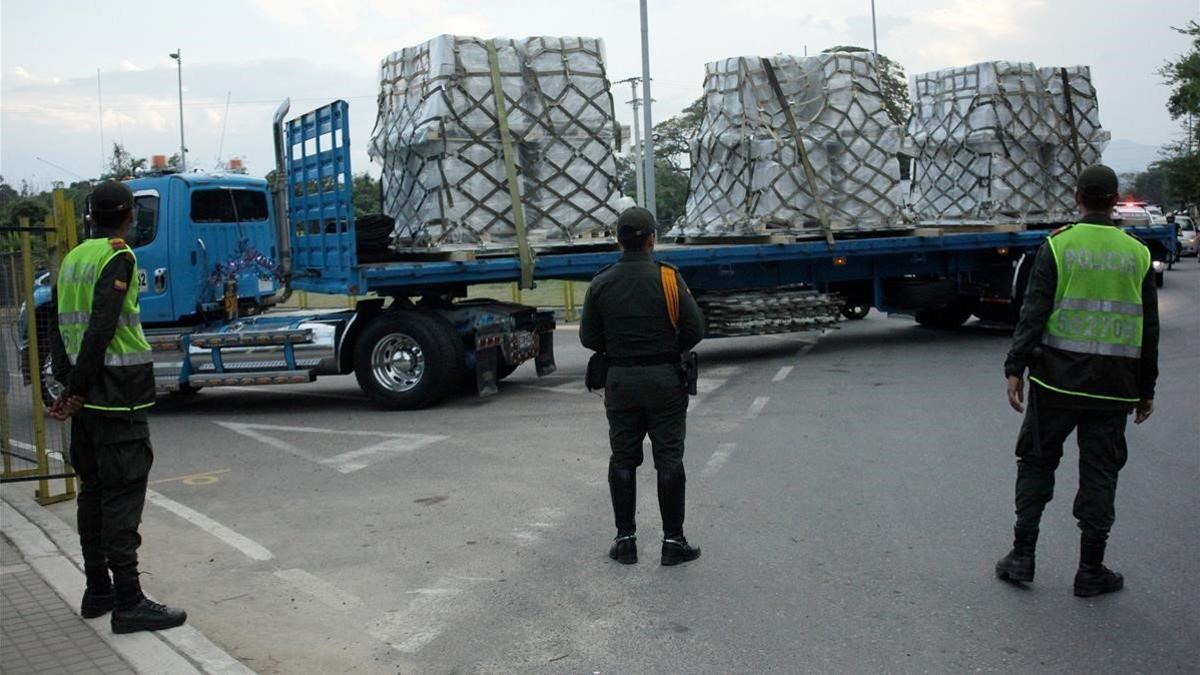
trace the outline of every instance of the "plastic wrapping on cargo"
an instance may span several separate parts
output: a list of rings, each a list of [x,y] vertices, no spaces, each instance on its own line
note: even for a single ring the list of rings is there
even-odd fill
[[[1110,135],[1100,127],[1097,98],[1088,67],[1037,68],[1031,63],[997,61],[925,73],[913,78],[914,115],[908,129],[916,153],[911,202],[918,218],[925,223],[945,225],[987,223],[1052,223],[1072,221],[1076,212],[1072,191],[1079,169],[1098,162]]]
[[[888,229],[898,225],[900,168],[896,156],[903,131],[885,111],[878,75],[869,53],[829,53],[811,57],[777,56],[768,59],[813,171],[812,184],[798,154],[796,137],[761,57],[732,58],[706,64],[703,116],[691,153],[691,176],[685,216],[671,233],[678,236],[713,236],[779,233],[801,235],[820,231],[823,205],[833,232]]]
[[[420,45],[394,52],[381,63],[378,119],[367,152],[381,166],[384,212],[395,219],[396,248],[457,245],[514,245],[517,236],[487,45],[495,49],[528,240],[532,243],[567,243],[601,233],[615,223],[619,195],[613,146],[615,125],[601,39],[536,37],[516,40],[443,35]]]

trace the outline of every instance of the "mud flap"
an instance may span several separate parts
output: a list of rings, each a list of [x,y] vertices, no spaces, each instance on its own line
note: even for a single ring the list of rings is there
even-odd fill
[[[476,366],[475,370],[476,378],[476,388],[479,396],[483,397],[498,394],[498,369],[500,349],[493,347],[475,351]]]
[[[536,373],[538,378],[555,372],[557,368],[554,357],[553,340],[554,332],[544,332],[538,334],[539,340],[539,350],[535,360]]]

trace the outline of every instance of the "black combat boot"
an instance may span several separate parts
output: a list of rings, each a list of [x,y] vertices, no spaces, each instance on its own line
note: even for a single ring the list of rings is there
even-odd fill
[[[1081,538],[1081,549],[1079,566],[1074,582],[1074,595],[1081,597],[1088,597],[1115,592],[1123,588],[1123,576],[1109,569],[1102,564],[1107,544],[1105,540],[1084,534]]]
[[[636,507],[636,474],[634,469],[610,467],[608,476],[617,535],[609,551],[609,557],[623,564],[635,564],[637,560],[635,513]]]
[[[700,549],[689,544],[683,534],[686,477],[682,468],[677,471],[658,471],[658,497],[663,524],[664,538],[662,548],[662,565],[671,566],[697,559],[700,555]]]
[[[108,569],[104,567],[89,567],[85,567],[86,586],[81,603],[81,617],[88,619],[97,618],[112,610],[114,606],[115,597]]]
[[[112,632],[120,634],[144,631],[156,631],[180,626],[187,620],[186,611],[165,606],[147,599],[142,593],[138,579],[137,572],[115,573],[113,579],[116,598],[116,604],[111,617]]]
[[[1033,582],[1035,570],[1035,549],[1039,531],[1014,527],[1014,542],[1012,550],[996,564],[995,570],[997,578],[1014,582]]]

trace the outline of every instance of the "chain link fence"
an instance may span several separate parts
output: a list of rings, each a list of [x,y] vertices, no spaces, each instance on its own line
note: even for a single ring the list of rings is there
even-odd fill
[[[70,424],[52,420],[46,413],[62,387],[53,379],[50,349],[51,283],[59,261],[76,237],[61,235],[68,219],[52,218],[48,225],[31,225],[23,218],[19,227],[0,227],[0,459],[0,483],[37,481],[36,498],[44,504],[73,498],[75,493],[74,473],[68,459]],[[73,216],[68,223],[73,230]]]

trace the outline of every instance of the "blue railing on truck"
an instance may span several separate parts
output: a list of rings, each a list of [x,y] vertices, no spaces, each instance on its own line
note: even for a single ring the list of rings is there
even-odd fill
[[[293,272],[293,285],[296,289],[323,292],[356,294],[363,291],[357,269],[356,240],[353,210],[348,105],[345,101],[338,100],[287,122],[285,132],[288,193],[287,197]]]

